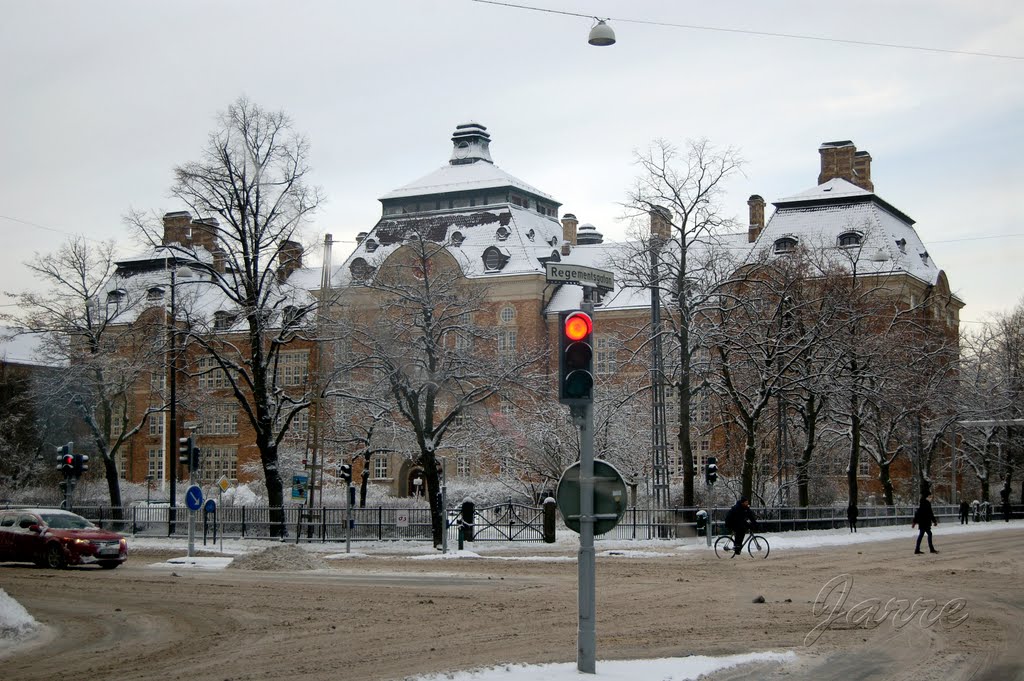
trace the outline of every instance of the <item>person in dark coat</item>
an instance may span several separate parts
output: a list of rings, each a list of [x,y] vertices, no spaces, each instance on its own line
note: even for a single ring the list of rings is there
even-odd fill
[[[857,532],[857,520],[859,515],[859,511],[856,505],[852,503],[848,505],[847,516],[851,532]]]
[[[962,500],[959,506],[959,517],[961,524],[969,524],[970,506],[966,500]]]
[[[740,497],[736,503],[727,513],[725,519],[726,528],[732,533],[734,542],[734,555],[740,555],[744,539],[748,531],[756,529],[757,523],[756,517],[750,508],[749,501],[746,497]]]
[[[912,527],[919,526],[919,533],[914,554],[922,554],[921,547],[922,538],[927,534],[930,553],[939,553],[934,547],[931,528],[933,524],[939,524],[934,515],[931,503],[929,499],[930,494],[925,493],[921,498],[920,504],[914,516]]]

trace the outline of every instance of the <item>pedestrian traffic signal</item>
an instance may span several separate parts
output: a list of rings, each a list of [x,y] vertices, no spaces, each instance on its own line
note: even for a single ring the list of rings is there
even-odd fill
[[[560,313],[559,395],[559,402],[563,404],[589,404],[593,402],[593,350],[592,343],[593,323],[591,317],[583,311]]]
[[[190,471],[196,471],[200,469],[201,465],[201,450],[197,443],[194,442],[190,454],[191,458],[189,466],[190,466]]]
[[[73,454],[73,472],[75,476],[80,476],[88,470],[88,464],[89,456],[85,454]]]
[[[351,483],[352,479],[352,465],[345,463],[338,465],[338,473],[339,477],[347,483]]]
[[[718,476],[717,457],[708,457],[705,469],[705,479],[707,484],[710,485],[714,484],[717,480]]]
[[[191,461],[193,446],[193,439],[192,435],[187,437],[179,438],[179,463],[185,465],[191,465]]]

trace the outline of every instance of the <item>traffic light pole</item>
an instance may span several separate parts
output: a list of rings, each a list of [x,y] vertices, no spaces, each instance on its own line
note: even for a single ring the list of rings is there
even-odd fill
[[[596,674],[596,568],[594,538],[594,431],[593,403],[570,406],[573,418],[580,431],[580,547],[578,555],[578,637],[577,668],[580,673]],[[593,317],[593,289],[584,285],[583,311]]]
[[[580,460],[580,546],[578,556],[578,644],[577,667],[580,673],[596,674],[596,572],[594,538],[594,458],[593,447],[594,437],[593,404],[571,405],[574,423],[580,430],[581,455]]]

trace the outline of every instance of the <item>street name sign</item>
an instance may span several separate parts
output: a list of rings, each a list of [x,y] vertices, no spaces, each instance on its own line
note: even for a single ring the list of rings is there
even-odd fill
[[[593,287],[603,292],[611,292],[614,287],[614,274],[609,271],[580,265],[576,265],[558,262],[547,262],[545,266],[546,270],[546,281],[552,283],[567,283]]]

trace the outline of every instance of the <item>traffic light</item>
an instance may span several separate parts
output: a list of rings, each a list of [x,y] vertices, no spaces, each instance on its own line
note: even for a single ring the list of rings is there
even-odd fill
[[[179,463],[185,465],[191,465],[191,461],[193,446],[193,439],[192,435],[187,437],[179,438]]]
[[[351,483],[352,479],[352,468],[351,464],[343,463],[338,466],[338,473],[339,477],[347,483]]]
[[[56,448],[57,456],[57,469],[69,475],[74,470],[75,458],[73,452],[73,441]]]
[[[705,480],[708,485],[712,485],[717,481],[718,473],[717,461],[716,457],[708,457],[705,469]]]
[[[200,469],[201,465],[201,450],[197,443],[193,442],[191,451],[190,471],[196,471]]]
[[[89,456],[85,454],[73,454],[73,471],[75,476],[80,476],[88,470],[88,464]]]
[[[582,311],[560,313],[559,397],[559,402],[569,405],[593,403],[593,350],[592,343],[593,323],[590,316]]]

